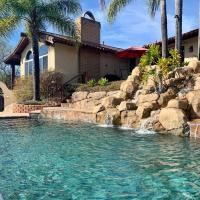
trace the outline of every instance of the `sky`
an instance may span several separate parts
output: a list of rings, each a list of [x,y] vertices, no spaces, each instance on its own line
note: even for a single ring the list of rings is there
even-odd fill
[[[149,16],[146,1],[148,0],[134,0],[125,8],[121,10],[113,24],[108,24],[106,17],[106,12],[101,11],[99,4],[99,0],[79,0],[81,4],[82,8],[82,12],[89,10],[92,11],[97,21],[101,22],[101,42],[104,42],[106,44],[122,48],[127,48],[131,46],[142,46],[151,42],[160,41],[161,37],[160,24],[160,12],[158,11],[154,19]],[[189,31],[198,27],[198,0],[184,0],[183,25],[183,32]],[[169,36],[174,36],[175,32],[175,21],[174,14],[175,16],[174,0],[167,0],[168,20],[168,32]],[[10,42],[13,47],[16,44],[20,37],[20,30],[19,30],[11,37]],[[53,30],[47,30],[50,31],[55,31]],[[109,0],[107,0],[108,4]]]

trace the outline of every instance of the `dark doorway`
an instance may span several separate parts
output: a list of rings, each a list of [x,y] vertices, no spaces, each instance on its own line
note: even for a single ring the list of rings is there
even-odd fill
[[[134,58],[130,59],[130,68],[129,66],[130,71],[131,73],[134,68],[135,68],[136,64],[136,60],[137,59]]]

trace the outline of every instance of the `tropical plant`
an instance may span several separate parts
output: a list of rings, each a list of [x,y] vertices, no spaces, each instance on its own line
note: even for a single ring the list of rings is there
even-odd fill
[[[181,66],[182,65],[181,60],[181,56],[176,49],[171,49],[169,52],[170,55],[169,60],[170,64],[169,62],[171,70],[173,70]]]
[[[182,46],[182,22],[183,6],[183,0],[175,0],[175,9],[176,15],[175,13],[176,23],[176,31],[175,44],[175,48],[181,56],[182,51],[181,53],[182,49],[181,50]]]
[[[96,81],[93,79],[92,79],[88,81],[87,84],[89,87],[94,87],[96,85]]]
[[[165,57],[165,59],[168,55],[168,37],[167,18],[167,9],[166,0],[147,0],[149,12],[151,17],[154,17],[156,12],[160,5],[161,17],[161,24],[162,42],[162,57]],[[110,0],[110,1],[108,9],[108,20],[111,24],[114,21],[118,13],[123,8],[133,1],[134,0]],[[105,5],[105,0],[100,0],[100,5],[101,3],[102,7]]]
[[[38,46],[40,31],[45,30],[47,26],[51,25],[59,31],[63,33],[71,35],[75,35],[75,24],[73,20],[70,16],[77,14],[80,10],[80,4],[75,0],[0,0],[0,36],[4,37],[8,37],[14,31],[23,24],[25,27],[26,32],[32,45],[34,73],[33,74],[33,100],[40,101],[40,78],[39,55],[39,48]]]
[[[154,65],[157,64],[157,63],[161,56],[160,53],[160,46],[155,44],[151,44],[153,45],[150,45],[148,51],[141,57],[139,66],[142,68],[150,65]]]
[[[99,85],[102,86],[106,86],[108,84],[108,80],[105,78],[101,78],[98,82]]]
[[[6,41],[2,40],[0,40],[0,81],[4,82],[10,89],[11,85],[11,71],[9,66],[5,65],[4,61],[5,59],[8,55],[11,49],[11,48]]]

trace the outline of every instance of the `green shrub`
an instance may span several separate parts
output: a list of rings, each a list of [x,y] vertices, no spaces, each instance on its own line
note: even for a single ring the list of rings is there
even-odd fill
[[[99,85],[102,86],[106,86],[108,84],[108,80],[105,78],[101,78],[98,82]]]
[[[160,50],[160,46],[158,45],[152,44],[144,55],[141,57],[139,65],[140,68],[143,68],[149,65],[149,66],[157,64],[158,61],[161,57]]]
[[[52,99],[61,99],[61,92],[63,84],[63,74],[58,72],[44,72],[46,73],[42,73],[40,77],[40,86],[41,98],[42,100],[51,98]],[[16,98],[18,102],[22,103],[31,102],[31,101],[33,98],[33,76],[28,76],[30,77],[22,77],[17,79],[13,90]]]
[[[96,85],[96,81],[93,79],[92,79],[88,81],[87,84],[89,87],[94,87]]]

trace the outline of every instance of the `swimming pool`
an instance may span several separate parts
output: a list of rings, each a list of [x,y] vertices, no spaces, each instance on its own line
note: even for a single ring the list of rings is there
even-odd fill
[[[199,141],[192,140],[173,136],[165,136],[149,133],[147,134],[143,131],[124,130],[115,128],[106,128],[85,124],[70,124],[58,122],[30,120],[21,120],[0,120],[0,192],[4,199],[15,200],[31,200],[42,199],[49,200],[53,199],[60,200],[100,200],[165,199],[181,200],[184,199],[199,199],[200,195],[200,145]]]

